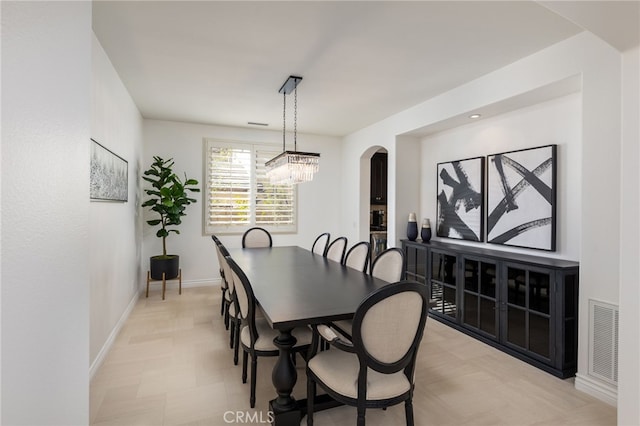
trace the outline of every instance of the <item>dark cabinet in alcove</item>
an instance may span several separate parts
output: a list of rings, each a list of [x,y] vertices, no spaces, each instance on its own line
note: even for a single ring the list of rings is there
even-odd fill
[[[371,204],[387,204],[387,154],[378,152],[373,155],[371,159]]]

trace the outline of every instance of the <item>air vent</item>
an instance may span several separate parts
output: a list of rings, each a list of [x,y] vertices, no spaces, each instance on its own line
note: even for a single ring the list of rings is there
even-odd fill
[[[590,320],[589,335],[589,375],[617,386],[618,378],[618,329],[619,313],[618,306],[590,299],[589,302],[589,316]]]

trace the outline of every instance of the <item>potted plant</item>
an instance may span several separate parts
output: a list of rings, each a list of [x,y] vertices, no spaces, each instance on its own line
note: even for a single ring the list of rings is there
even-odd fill
[[[176,227],[181,224],[181,218],[186,215],[185,208],[198,200],[189,197],[188,192],[200,192],[197,179],[188,179],[185,172],[184,182],[172,170],[174,163],[173,159],[166,160],[154,155],[154,160],[150,168],[144,172],[142,178],[151,184],[153,188],[143,190],[150,198],[141,205],[144,207],[148,207],[160,217],[147,221],[148,225],[161,227],[156,233],[157,238],[162,238],[163,254],[150,257],[150,271],[152,279],[161,280],[163,272],[165,273],[164,279],[172,279],[177,277],[179,273],[179,255],[167,254],[166,240],[170,233],[180,233]]]

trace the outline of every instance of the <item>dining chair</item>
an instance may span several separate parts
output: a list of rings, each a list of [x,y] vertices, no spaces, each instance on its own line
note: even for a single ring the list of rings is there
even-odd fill
[[[266,229],[259,227],[254,227],[249,229],[243,234],[242,241],[242,248],[248,248],[272,247],[272,238],[270,234]]]
[[[239,340],[241,325],[240,311],[238,305],[235,282],[234,282],[231,268],[228,261],[229,254],[225,247],[221,243],[220,247],[223,258],[223,266],[224,272],[228,286],[229,301],[225,319],[225,325],[230,332],[229,345],[232,350],[233,348],[233,359],[234,365],[238,365],[239,349]]]
[[[236,293],[236,298],[243,327],[240,333],[240,344],[243,350],[243,361],[242,382],[246,384],[248,361],[248,357],[251,356],[251,372],[250,407],[255,408],[256,390],[257,358],[269,356],[273,357],[279,355],[279,350],[272,341],[279,335],[278,331],[271,328],[265,318],[256,317],[257,303],[249,280],[243,271],[231,257],[226,256],[227,263],[230,267]],[[312,338],[312,332],[306,326],[292,329],[291,333],[298,341],[292,349],[292,355],[294,358],[296,353],[301,353],[305,360]]]
[[[389,282],[395,282],[401,280],[404,274],[404,252],[399,248],[389,248],[380,253],[374,260],[371,266],[371,275]]]
[[[312,252],[319,255],[324,256],[330,239],[330,233],[326,232],[328,233],[323,233],[318,236],[314,242],[312,246]]]
[[[227,249],[221,241],[216,237],[212,235],[212,238],[216,245],[216,250],[218,254],[219,264],[221,272],[222,281],[221,282],[221,287],[223,298],[221,302],[221,309],[224,320],[225,328],[229,331],[230,323],[230,308],[233,304],[233,294],[232,288],[229,287],[229,277],[227,269],[226,261],[224,258],[228,253]]]
[[[371,275],[375,277],[391,283],[399,281],[403,278],[404,270],[404,254],[402,250],[398,248],[389,248],[375,258],[371,268]],[[353,320],[348,319],[332,322],[330,326],[348,338],[352,337]]]
[[[347,242],[347,237],[339,237],[330,243],[326,250],[325,257],[329,259],[339,263],[343,263],[344,256],[346,248]]]
[[[357,309],[354,316],[353,338],[350,342],[343,340],[328,327],[323,325],[314,326],[314,337],[307,366],[307,426],[313,425],[314,400],[316,396],[316,385],[320,386],[331,398],[343,404],[357,407],[357,426],[365,426],[366,408],[385,408],[405,401],[406,425],[414,425],[412,398],[415,386],[414,377],[416,357],[427,318],[427,286],[411,281],[401,281],[381,288],[367,297]],[[316,352],[320,335],[331,344],[332,350]]]
[[[345,256],[344,261],[345,266],[362,271],[363,272],[367,272],[370,254],[370,245],[367,241],[363,241],[356,244],[349,249]]]
[[[215,244],[216,253],[218,260],[219,269],[219,273],[221,280],[221,300],[220,315],[224,316],[226,311],[228,308],[228,304],[231,299],[227,299],[228,285],[224,273],[223,262],[225,262],[224,257],[221,252],[219,245],[221,244],[220,240],[213,234],[211,237]],[[228,330],[228,324],[224,324],[227,326]]]

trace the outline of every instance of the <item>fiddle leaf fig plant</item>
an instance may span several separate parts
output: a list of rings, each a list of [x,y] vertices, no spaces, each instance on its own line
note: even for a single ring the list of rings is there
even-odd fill
[[[146,221],[151,226],[161,226],[156,233],[157,238],[162,238],[163,257],[167,258],[166,239],[170,233],[180,233],[176,227],[181,224],[181,218],[186,215],[185,208],[198,200],[188,197],[189,192],[200,192],[197,180],[187,178],[186,173],[183,180],[173,172],[174,159],[165,160],[155,155],[154,160],[150,168],[144,172],[142,178],[146,181],[151,183],[152,188],[143,190],[150,198],[141,205],[144,207],[148,207],[160,217]]]

